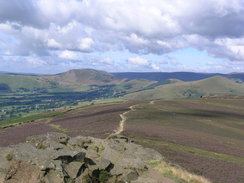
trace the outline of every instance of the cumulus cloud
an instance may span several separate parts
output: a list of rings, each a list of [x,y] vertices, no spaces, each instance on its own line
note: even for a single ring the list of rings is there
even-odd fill
[[[149,61],[143,58],[139,57],[131,57],[133,58],[129,58],[128,61],[129,63],[141,66],[146,66],[150,64]]]
[[[0,5],[1,9],[0,14],[0,21],[1,23],[12,22],[17,22],[21,24],[34,26],[38,26],[39,27],[44,25],[45,24],[41,18],[41,14],[42,14],[39,7],[33,2],[35,1],[25,0],[11,0],[7,1],[0,1]]]
[[[43,60],[39,59],[41,58],[35,57],[29,57],[31,58],[27,58],[26,61],[26,62],[34,68],[35,68],[47,65],[47,62]]]
[[[155,64],[151,64],[151,68],[154,70],[159,71],[160,69],[160,67],[159,66]]]
[[[90,51],[92,46],[94,42],[91,38],[83,38],[79,40],[79,49],[82,51]]]
[[[47,42],[47,46],[50,48],[60,48],[63,46],[61,44],[54,39],[48,39]]]
[[[113,59],[106,57],[108,58],[105,58],[101,59],[101,62],[105,64],[109,64],[110,65],[114,63]]]
[[[53,55],[53,52],[58,51],[62,53],[58,57],[77,60],[77,52],[85,53],[113,51],[127,51],[141,55],[144,54],[153,54],[162,55],[180,49],[191,47],[207,51],[211,56],[228,59],[232,61],[244,61],[244,0],[224,0],[187,0],[183,1],[175,0],[132,0],[117,0],[115,1],[101,0],[9,0],[7,1],[0,1],[0,37],[1,41],[0,53],[9,53],[20,56],[37,55],[42,56]],[[137,57],[128,60],[128,63],[150,65],[151,63]],[[158,67],[151,65],[152,69],[158,70]]]
[[[68,60],[80,60],[78,56],[75,52],[66,50],[62,51],[59,55],[59,59],[60,58]]]

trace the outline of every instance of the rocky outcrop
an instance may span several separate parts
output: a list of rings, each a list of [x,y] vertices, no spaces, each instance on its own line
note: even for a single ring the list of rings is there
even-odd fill
[[[160,161],[164,159],[159,153],[151,149],[145,148],[132,142],[128,138],[121,136],[112,136],[107,139],[98,139],[90,137],[84,137],[80,136],[72,138],[60,133],[49,133],[44,135],[28,137],[26,142],[9,147],[4,148],[0,148],[0,183],[101,183],[107,182],[114,183],[116,182],[121,183],[132,182],[136,183],[151,182],[159,182],[152,176],[150,176],[148,162],[155,160],[156,161]],[[167,182],[172,182],[171,180],[167,179],[162,176],[161,179]]]

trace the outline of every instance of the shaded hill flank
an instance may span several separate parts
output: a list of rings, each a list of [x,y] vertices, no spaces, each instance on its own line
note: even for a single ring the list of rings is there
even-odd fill
[[[237,79],[244,81],[244,73],[232,73],[228,74],[212,73],[203,73],[185,72],[123,72],[119,73],[111,73],[114,75],[118,77],[132,79],[144,79],[156,81],[164,81],[168,79],[173,79],[171,78],[178,79],[184,81],[195,81],[204,79],[216,76],[220,76],[232,79]]]
[[[170,84],[161,85],[153,89],[137,92],[126,95],[124,98],[130,100],[145,100],[158,99],[181,98],[196,98],[206,96],[225,94],[236,95],[244,95],[244,84],[240,83],[237,83],[229,79],[222,77],[218,76],[214,76],[216,77],[208,78],[203,80],[190,82],[178,82]]]
[[[54,75],[33,75],[11,74],[0,74],[0,91],[32,91],[40,89],[45,90],[52,92],[58,92],[87,91],[92,90],[94,86],[107,86],[114,87],[115,91],[128,93],[140,90],[152,84],[156,83],[156,81],[152,81],[141,79],[130,80],[117,77],[109,73],[103,71],[99,71],[91,69],[78,69],[74,70],[70,70],[70,71]]]

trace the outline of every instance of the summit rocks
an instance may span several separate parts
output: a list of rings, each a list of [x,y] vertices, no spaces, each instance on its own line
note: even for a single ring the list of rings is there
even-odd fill
[[[135,183],[143,183],[144,181],[157,182],[153,177],[149,176],[150,168],[147,162],[154,161],[163,161],[163,157],[157,152],[151,149],[145,148],[134,143],[125,137],[116,135],[106,139],[100,139],[89,137],[84,137],[80,136],[71,138],[64,134],[56,133],[48,133],[48,134],[36,136],[28,137],[25,143],[23,143],[8,147],[0,148],[0,183],[84,183],[101,183],[106,182],[113,183],[117,182],[124,183],[128,182]],[[162,180],[167,180],[167,182],[174,182],[162,176]]]

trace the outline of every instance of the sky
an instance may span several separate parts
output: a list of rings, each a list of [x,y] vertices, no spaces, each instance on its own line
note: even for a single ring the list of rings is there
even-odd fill
[[[0,71],[25,73],[53,74],[73,69],[90,68],[112,72],[173,72],[177,71],[230,73],[235,72],[244,72],[244,0],[131,0],[0,0]]]

